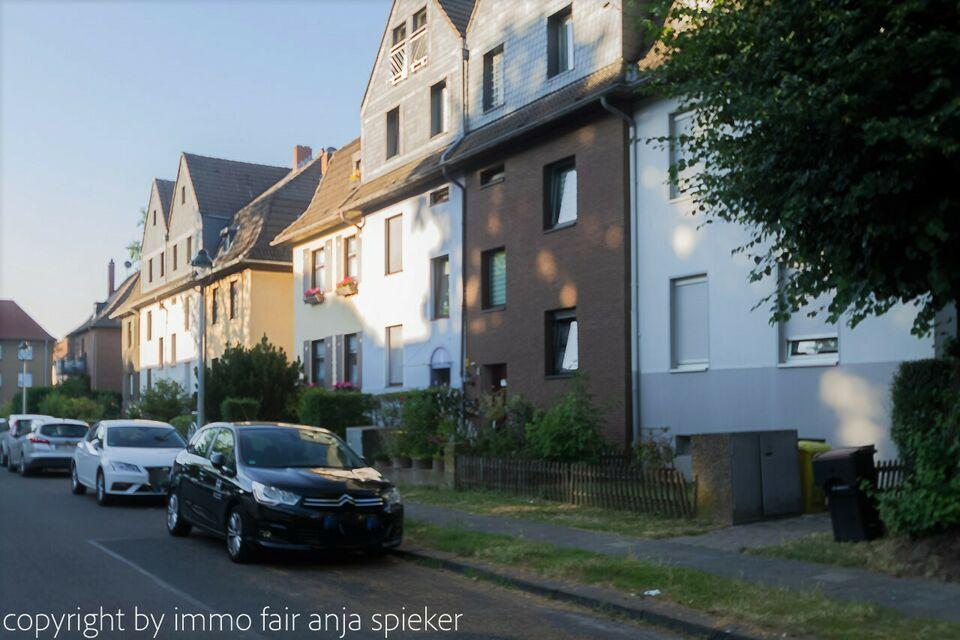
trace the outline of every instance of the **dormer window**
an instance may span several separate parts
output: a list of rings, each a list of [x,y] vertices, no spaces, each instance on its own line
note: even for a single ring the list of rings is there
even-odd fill
[[[548,77],[552,77],[574,68],[574,51],[572,6],[568,6],[548,18]]]

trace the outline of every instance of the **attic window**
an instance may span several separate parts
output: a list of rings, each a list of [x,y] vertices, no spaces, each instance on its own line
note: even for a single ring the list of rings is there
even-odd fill
[[[399,106],[387,112],[386,117],[386,159],[389,159],[400,154],[400,117]]]
[[[413,15],[412,22],[412,31],[409,45],[410,51],[410,61],[411,71],[416,71],[421,68],[427,63],[428,51],[428,40],[426,36],[427,18],[427,11],[425,6]]]
[[[185,204],[185,186],[181,186],[181,204]]]
[[[155,226],[156,226],[157,222],[157,214],[156,210],[153,210],[152,217],[152,225]]]

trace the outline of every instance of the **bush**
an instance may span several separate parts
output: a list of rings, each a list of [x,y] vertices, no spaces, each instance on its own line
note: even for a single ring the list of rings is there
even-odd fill
[[[887,527],[896,534],[929,535],[960,526],[960,398],[957,374],[952,361],[932,359],[902,363],[890,386],[893,405],[891,436],[898,448],[900,457],[906,468],[903,483],[897,490],[880,494],[878,499],[881,516]]]
[[[259,417],[270,420],[292,420],[295,416],[289,413],[292,404],[291,399],[295,397],[299,387],[300,362],[288,362],[285,352],[270,343],[265,336],[251,350],[240,346],[228,347],[223,354],[208,367],[205,382],[205,406],[206,418],[210,421],[222,419],[221,408],[224,401],[229,398],[254,398],[260,402]]]
[[[400,411],[403,433],[399,446],[401,453],[417,459],[431,458],[440,455],[443,444],[454,438],[461,421],[462,394],[459,390],[446,387],[438,387],[406,392],[402,394]]]
[[[108,419],[119,418],[122,414],[122,393],[111,391],[94,391],[92,397],[103,409],[103,418]]]
[[[61,393],[48,393],[39,404],[40,413],[60,418],[78,419],[88,422],[94,422],[103,418],[104,407],[91,398],[83,397],[71,397]]]
[[[233,398],[231,397],[224,400],[221,404],[221,419],[229,421],[247,421],[256,420],[259,413],[260,405],[260,401],[255,398]]]
[[[575,375],[571,390],[560,398],[559,402],[535,419],[526,429],[527,444],[529,453],[538,458],[562,462],[596,463],[606,451],[607,446],[601,432],[601,414],[587,391],[582,377]]]
[[[507,397],[502,394],[491,394],[480,398],[480,418],[479,425],[469,439],[470,449],[473,453],[498,457],[513,457],[522,456],[527,448],[526,430],[528,425],[539,419],[541,413],[533,404],[520,395]]]
[[[180,384],[172,380],[162,379],[155,382],[150,389],[144,390],[139,401],[135,407],[131,407],[131,416],[168,422],[177,416],[187,413],[191,410],[191,399]]]
[[[169,423],[176,428],[179,433],[187,440],[190,436],[190,430],[194,420],[193,415],[180,415],[169,420]]]
[[[302,424],[323,427],[335,432],[343,438],[346,427],[370,424],[371,420],[369,413],[373,407],[372,396],[356,391],[333,391],[318,387],[305,389],[301,394],[297,408],[299,420]]]

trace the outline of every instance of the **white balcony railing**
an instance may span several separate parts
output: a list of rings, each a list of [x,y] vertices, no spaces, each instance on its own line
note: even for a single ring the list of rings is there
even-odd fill
[[[410,40],[410,69],[414,72],[425,65],[427,61],[428,51],[428,41],[426,35],[427,26],[424,25],[412,34]]]
[[[391,83],[396,84],[407,77],[408,69],[407,60],[406,41],[401,41],[394,46],[390,51]]]

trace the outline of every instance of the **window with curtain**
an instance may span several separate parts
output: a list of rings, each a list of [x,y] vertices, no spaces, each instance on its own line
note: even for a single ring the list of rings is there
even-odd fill
[[[450,310],[450,297],[449,293],[450,281],[450,263],[448,254],[433,259],[431,263],[433,292],[432,290],[433,312],[433,319],[448,318]]]
[[[386,249],[385,270],[386,274],[392,274],[402,271],[403,266],[402,261],[402,215],[397,215],[386,220]]]
[[[689,277],[671,279],[671,367],[676,370],[699,370],[706,369],[709,361],[708,348],[709,325],[708,320],[708,283],[706,274]]]
[[[574,68],[574,48],[572,4],[568,6],[548,18],[548,78]]]
[[[359,278],[359,239],[354,235],[344,239],[344,272],[346,277]]]
[[[388,377],[387,382],[388,386],[402,386],[403,382],[403,348],[402,325],[387,327],[386,332],[387,358],[387,365]]]
[[[569,158],[545,167],[544,186],[545,220],[545,229],[551,229],[571,224],[577,221],[577,174],[574,158]]]
[[[312,279],[311,283],[313,288],[323,289],[325,281],[326,258],[325,251],[325,247],[321,247],[312,252]]]
[[[483,282],[482,301],[484,309],[493,309],[505,306],[506,300],[506,253],[504,248],[499,248],[486,251],[482,254],[481,265],[483,276]]]
[[[503,104],[504,95],[503,86],[503,45],[501,44],[486,53],[483,58],[483,108],[486,112]]]
[[[563,375],[570,374],[578,370],[579,366],[578,357],[578,326],[575,309],[565,309],[549,312],[548,316],[547,337],[548,335],[547,370],[547,375]]]
[[[311,360],[311,380],[315,385],[323,387],[327,386],[326,375],[326,341],[322,339],[312,341]]]
[[[236,318],[238,298],[238,290],[236,281],[231,281],[229,284],[229,315],[230,319]]]

